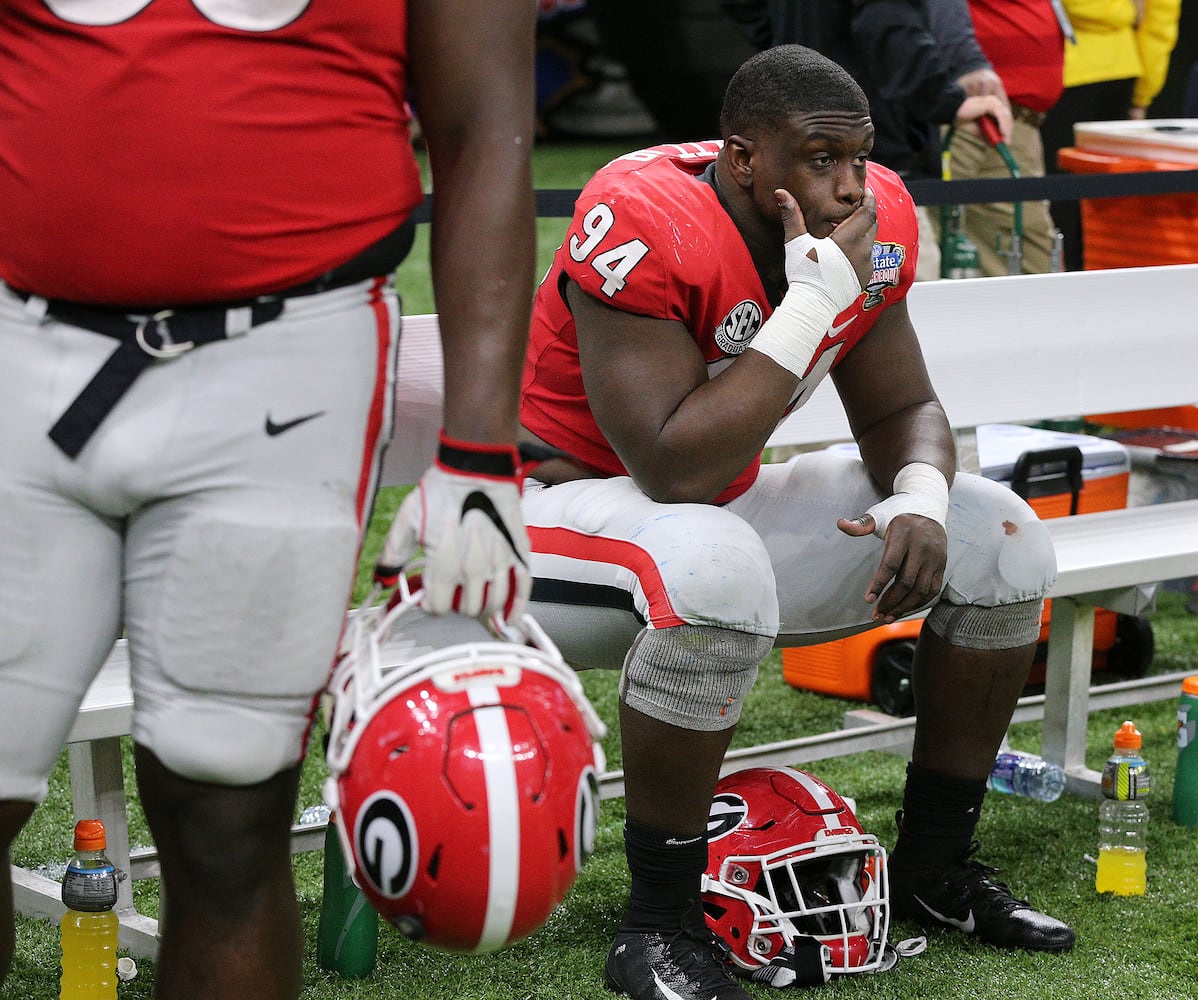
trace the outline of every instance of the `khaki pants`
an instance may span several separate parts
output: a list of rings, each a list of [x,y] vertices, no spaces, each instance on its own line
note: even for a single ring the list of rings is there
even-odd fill
[[[919,255],[917,260],[916,281],[934,280],[940,278],[942,256],[939,241],[939,229],[933,220],[938,218],[939,206],[916,206],[919,237]]]
[[[981,274],[985,277],[1010,274],[1008,256],[1013,228],[1014,206],[1010,203],[978,203],[965,205],[965,231],[978,247]],[[1051,270],[1054,227],[1046,201],[1022,202],[1022,238],[1021,273],[1045,273]],[[1011,176],[1010,169],[996,149],[979,137],[958,129],[950,143],[952,179],[981,178],[1003,178]],[[1008,150],[1018,166],[1021,176],[1043,176],[1045,172],[1043,146],[1038,128],[1016,118]],[[930,211],[937,236],[939,232],[939,208],[935,205]]]

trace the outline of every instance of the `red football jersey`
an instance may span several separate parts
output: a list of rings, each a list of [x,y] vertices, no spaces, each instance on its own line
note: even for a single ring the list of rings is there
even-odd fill
[[[302,283],[351,258],[396,228],[423,196],[409,138],[406,71],[407,5],[403,0],[5,0],[0,31],[0,277],[21,290],[88,303],[160,306],[237,299]]]
[[[742,237],[703,175],[721,146],[713,141],[656,147],[624,155],[598,171],[582,192],[565,239],[537,293],[523,377],[521,422],[536,435],[604,475],[628,474],[595,422],[584,393],[574,320],[563,299],[563,281],[570,278],[592,297],[624,311],[683,323],[693,336],[713,376],[743,352],[772,310],[780,292],[765,288]],[[868,331],[886,305],[904,298],[914,278],[918,233],[913,201],[900,179],[889,169],[871,162],[867,181],[877,200],[878,231],[873,253],[873,276],[865,291],[836,318],[799,388],[791,407],[801,406],[819,382]],[[758,459],[716,500],[723,503],[744,492],[757,476]]]

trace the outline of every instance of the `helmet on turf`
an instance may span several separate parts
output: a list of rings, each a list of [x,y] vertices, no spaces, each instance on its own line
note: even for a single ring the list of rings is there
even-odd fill
[[[825,982],[831,974],[875,971],[886,962],[889,909],[885,851],[874,836],[864,833],[847,801],[813,775],[794,768],[756,767],[729,774],[718,782],[708,823],[709,856],[703,891],[703,904],[709,927],[729,946],[731,960],[750,977],[783,986],[797,979],[806,983]]]
[[[429,616],[418,607],[420,595],[403,581],[388,604],[361,610],[350,622],[332,678],[326,799],[334,815],[351,875],[377,910],[405,935],[450,952],[486,952],[501,948],[537,930],[564,896],[594,848],[603,726],[556,647],[530,617],[524,617],[522,634],[493,621],[494,634],[476,620],[457,615]]]

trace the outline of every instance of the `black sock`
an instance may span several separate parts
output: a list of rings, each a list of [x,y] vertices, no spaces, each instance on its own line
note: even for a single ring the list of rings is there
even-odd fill
[[[677,931],[683,924],[696,930],[703,927],[703,915],[699,905],[701,880],[707,864],[707,845],[705,833],[692,837],[669,834],[628,820],[624,830],[627,860],[631,878],[629,905],[620,929],[624,931]]]
[[[907,766],[907,779],[900,818],[898,839],[891,857],[891,863],[910,869],[937,866],[958,861],[968,853],[973,839],[986,789],[986,781],[957,778],[930,770],[912,762]]]

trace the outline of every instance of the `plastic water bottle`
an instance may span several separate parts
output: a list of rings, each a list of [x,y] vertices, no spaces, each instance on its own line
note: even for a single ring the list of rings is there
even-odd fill
[[[1198,826],[1198,675],[1183,679],[1178,711],[1178,757],[1173,789],[1172,814],[1176,823],[1187,826]]]
[[[106,832],[100,820],[79,820],[75,826],[74,837],[75,855],[63,875],[62,900],[68,909],[60,921],[62,952],[60,988],[60,1000],[114,1000],[117,996],[117,971],[118,919],[112,908],[116,904],[118,873],[106,854]]]
[[[1050,273],[1059,273],[1065,270],[1064,261],[1064,236],[1060,229],[1054,228],[1051,235],[1052,242],[1049,257],[1050,266],[1049,269]]]
[[[981,276],[979,252],[977,246],[964,230],[965,205],[946,206],[947,211],[942,209],[942,224],[945,230],[942,239],[941,277],[950,279],[975,278]]]
[[[378,913],[350,877],[337,833],[334,814],[329,819],[325,834],[323,870],[323,894],[318,926],[317,961],[321,968],[336,972],[347,979],[369,975],[376,963],[378,932]]]
[[[1113,753],[1104,766],[1101,782],[1103,797],[1099,814],[1099,852],[1096,877],[1096,891],[1122,895],[1142,895],[1146,888],[1146,856],[1149,813],[1146,799],[1150,791],[1149,767],[1141,755],[1142,737],[1132,721],[1125,721],[1115,735]]]
[[[1066,777],[1062,768],[1035,754],[1012,750],[1004,746],[997,755],[995,763],[987,782],[988,788],[999,792],[1027,797],[1045,802],[1052,802],[1060,797],[1065,787]]]

